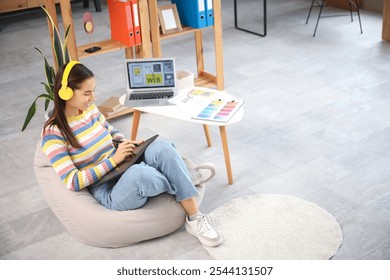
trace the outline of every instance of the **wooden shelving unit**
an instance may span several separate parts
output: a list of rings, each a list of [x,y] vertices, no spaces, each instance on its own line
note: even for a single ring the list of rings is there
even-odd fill
[[[158,20],[158,9],[157,0],[148,0],[149,12],[149,20],[153,53],[153,57],[162,57],[161,40],[173,39],[176,37],[192,33],[194,34],[195,47],[197,66],[197,77],[195,80],[195,85],[205,87],[215,87],[219,90],[223,90],[224,86],[223,58],[222,41],[222,31],[221,8],[221,0],[213,0],[214,20],[214,26],[210,27],[206,27],[213,29],[214,33],[215,63],[216,67],[214,75],[206,71],[205,68],[203,50],[203,40],[202,31],[205,29],[196,29],[189,27],[184,27],[182,31],[165,35],[161,35]]]
[[[221,4],[221,0],[213,0],[214,16],[214,26],[206,28],[213,29],[214,33],[215,55],[215,63],[216,67],[215,74],[206,71],[204,63],[202,29],[196,29],[189,27],[184,27],[181,32],[165,35],[160,34],[157,0],[139,0],[139,14],[142,38],[142,44],[135,47],[135,53],[137,58],[162,57],[161,40],[173,39],[176,37],[188,34],[194,34],[197,68],[197,76],[195,79],[195,85],[203,87],[215,87],[219,90],[224,89],[223,66],[222,39]],[[95,42],[85,45],[77,46],[70,2],[69,0],[59,0],[60,4],[62,20],[64,29],[70,25],[69,37],[67,43],[67,47],[70,55],[73,60],[79,60],[86,57],[99,55],[124,49],[126,58],[132,58],[134,53],[132,49],[121,43],[112,39]],[[58,28],[58,20],[55,5],[58,0],[44,0],[45,6]],[[83,51],[92,46],[98,46],[102,49],[92,54]],[[116,117],[133,112],[132,107],[124,111],[117,115],[112,115],[107,119]],[[49,33],[52,40],[53,35],[53,31],[49,24]]]
[[[78,59],[107,53],[109,52],[116,51],[127,48],[127,46],[120,42],[112,39],[106,39],[108,40],[101,41],[79,46],[77,48],[77,55]],[[97,46],[102,48],[98,52],[90,53],[85,52],[85,49],[92,47],[93,46]]]
[[[223,66],[222,37],[221,6],[221,0],[213,0],[214,18],[214,26],[208,28],[214,29],[215,59],[216,70],[214,75],[205,70],[203,52],[202,29],[195,29],[188,27],[184,27],[183,31],[167,35],[161,35],[158,20],[158,11],[157,0],[139,0],[139,13],[142,37],[142,44],[136,47],[136,56],[145,58],[152,57],[162,57],[161,44],[161,40],[173,39],[178,36],[193,33],[195,42],[197,69],[198,74],[195,80],[196,86],[211,87],[215,86],[219,90],[224,89]],[[77,46],[70,2],[69,0],[60,0],[61,15],[63,20],[64,29],[70,25],[69,37],[67,44],[68,50],[72,59],[77,60],[81,58],[103,54],[113,51],[124,49],[126,58],[133,57],[132,49],[117,41],[109,39],[80,46]],[[46,8],[58,27],[58,22],[55,5],[56,0],[44,0]],[[92,46],[98,46],[102,48],[100,51],[90,54],[83,51]],[[49,25],[49,31],[51,38],[54,34]]]
[[[132,58],[134,53],[132,49],[122,43],[112,39],[102,40],[104,41],[93,42],[89,44],[77,46],[70,2],[69,0],[45,0],[44,3],[46,8],[50,14],[58,29],[58,19],[55,6],[56,1],[60,3],[61,13],[64,29],[70,25],[69,35],[67,43],[67,47],[70,55],[73,60],[79,60],[86,57],[99,55],[114,51],[124,50],[126,58]],[[149,27],[149,17],[148,0],[139,0],[139,6],[141,29],[141,34],[148,34],[149,32],[148,25]],[[147,40],[148,36],[144,36],[143,44],[135,47],[137,57],[151,57],[151,45],[150,40]],[[129,114],[133,112],[133,108],[128,108],[128,109],[121,111],[106,118],[106,119],[110,119]],[[85,49],[94,46],[98,46],[102,49],[93,53],[89,53],[85,52]],[[53,31],[49,23],[49,33],[52,40],[53,35]]]
[[[41,1],[35,0],[1,0],[0,3],[0,13],[19,11],[27,9],[35,8],[39,7]],[[59,3],[60,0],[53,0],[56,2],[54,3]]]
[[[197,29],[192,28],[187,26],[184,26],[180,32],[165,34],[161,34],[160,32],[160,40],[169,39],[181,36],[182,35],[190,34],[194,33]]]
[[[126,58],[131,58],[133,53],[129,47],[117,41],[110,39],[91,43],[85,45],[77,46],[70,2],[69,0],[59,0],[60,6],[64,29],[70,25],[69,37],[67,43],[67,48],[72,59],[77,60],[81,58],[103,54],[124,49]],[[148,0],[139,0],[139,6],[141,29],[141,34],[148,34],[149,30],[148,29],[149,21]],[[142,57],[151,57],[151,49],[150,40],[145,39],[141,45],[136,47],[137,56]],[[51,16],[58,27],[58,21],[55,4],[58,0],[45,0],[44,3]],[[93,53],[87,53],[83,51],[90,46],[98,46],[102,48],[100,51]],[[49,33],[52,39],[53,33],[49,24]]]

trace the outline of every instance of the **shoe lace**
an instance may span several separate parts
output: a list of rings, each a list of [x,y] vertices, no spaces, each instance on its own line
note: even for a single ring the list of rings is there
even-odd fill
[[[205,233],[213,229],[211,227],[207,220],[206,216],[204,215],[201,216],[203,217],[200,217],[198,224],[198,231],[201,233]]]
[[[191,177],[192,181],[196,181],[194,182],[202,180],[202,176],[198,170],[195,171],[194,169],[191,175],[192,179]]]

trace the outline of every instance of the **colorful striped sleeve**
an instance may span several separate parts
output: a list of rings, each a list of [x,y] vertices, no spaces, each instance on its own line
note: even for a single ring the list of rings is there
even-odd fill
[[[123,139],[126,137],[111,125],[109,124],[103,114],[99,111],[97,107],[96,106],[96,110],[98,114],[98,117],[99,121],[102,125],[104,127],[108,130],[112,138],[113,139],[118,140]]]
[[[66,187],[72,191],[79,191],[88,186],[96,182],[107,173],[117,166],[113,158],[108,158],[95,165],[86,167],[85,169],[80,170],[75,166],[68,149],[68,144],[59,129],[54,126],[42,131],[42,150],[48,157],[54,169],[66,186]]]

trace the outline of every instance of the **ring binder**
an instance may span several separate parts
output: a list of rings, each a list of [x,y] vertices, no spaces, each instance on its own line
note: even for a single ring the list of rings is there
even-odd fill
[[[111,34],[112,39],[121,42],[126,45],[130,47],[135,45],[134,33],[134,29],[132,15],[131,2],[127,1],[111,0],[107,0],[110,20]]]
[[[178,11],[181,23],[184,25],[189,26],[195,28],[203,28],[207,26],[206,11],[206,5],[205,0],[172,0],[172,4],[176,4]]]

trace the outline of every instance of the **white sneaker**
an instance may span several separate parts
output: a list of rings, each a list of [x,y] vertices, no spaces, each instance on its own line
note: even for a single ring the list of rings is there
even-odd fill
[[[193,169],[189,170],[190,172],[191,178],[194,185],[199,185],[204,183],[208,181],[214,177],[215,175],[215,165],[207,162],[197,166]]]
[[[212,229],[212,228],[208,222],[206,216],[202,214],[197,218],[191,221],[189,219],[187,215],[186,220],[186,231],[192,235],[198,238],[199,240],[204,246],[213,247],[219,246],[223,241],[222,239],[216,231]]]

